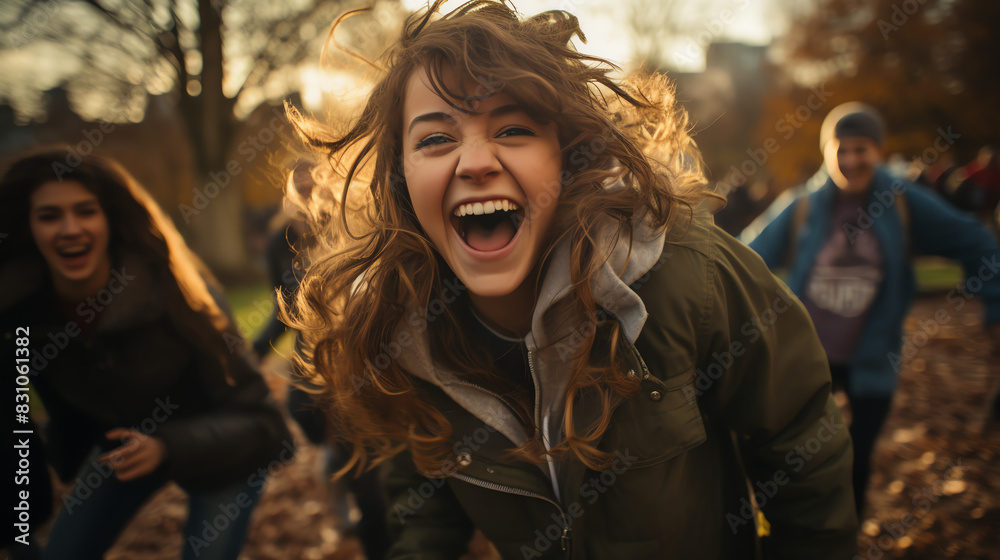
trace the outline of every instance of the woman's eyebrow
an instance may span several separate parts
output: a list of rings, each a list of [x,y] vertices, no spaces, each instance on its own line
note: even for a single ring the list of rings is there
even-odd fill
[[[37,213],[48,211],[63,211],[63,205],[52,203],[37,206],[33,211]],[[99,202],[95,199],[89,199],[77,202],[71,204],[71,207],[76,210],[92,206],[99,205]]]
[[[453,124],[456,123],[455,118],[448,114],[443,112],[431,112],[415,117],[411,122],[408,129],[408,134],[418,124],[424,122],[445,122],[449,124]]]
[[[424,122],[444,122],[453,125],[458,122],[455,117],[447,113],[441,112],[432,112],[415,117],[411,122],[408,129],[409,134],[412,130],[417,124]],[[497,107],[489,111],[490,118],[500,117],[516,113],[528,113],[523,105],[516,103],[513,103]],[[480,114],[482,113],[470,113],[470,115]]]

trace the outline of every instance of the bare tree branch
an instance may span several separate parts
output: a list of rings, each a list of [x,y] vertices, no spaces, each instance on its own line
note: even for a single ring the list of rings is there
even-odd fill
[[[26,21],[27,17],[26,17],[32,10],[34,6],[42,4],[43,3],[23,2],[18,5],[19,11],[13,19],[12,17],[12,24],[0,26],[0,32],[4,32],[21,26]]]
[[[295,61],[305,52],[308,46],[305,42],[298,42],[297,47],[290,56],[281,56],[281,47],[288,50],[288,39],[299,30],[302,25],[313,20],[321,13],[330,7],[321,2],[317,2],[311,10],[302,12],[296,16],[294,20],[280,20],[272,22],[264,34],[269,38],[264,46],[258,50],[255,56],[255,64],[243,82],[237,90],[236,97],[247,88],[258,85],[268,73],[284,65]],[[288,23],[289,32],[279,35],[276,30],[284,23]]]
[[[169,59],[168,54],[176,54],[161,40],[160,35],[151,24],[152,18],[151,13],[144,14],[136,12],[137,17],[135,21],[127,21],[123,19],[120,14],[112,11],[104,7],[96,0],[85,0],[85,3],[92,6],[96,9],[118,28],[124,31],[139,35],[144,38],[156,48],[162,56]],[[150,2],[145,3],[152,8]]]

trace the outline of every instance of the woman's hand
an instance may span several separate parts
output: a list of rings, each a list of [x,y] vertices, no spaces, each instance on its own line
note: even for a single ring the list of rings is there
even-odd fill
[[[99,460],[108,462],[112,467],[117,478],[122,481],[130,481],[147,475],[155,471],[166,458],[167,450],[163,440],[136,431],[123,428],[117,428],[106,433],[106,438],[110,440],[120,440],[124,444],[100,456]]]

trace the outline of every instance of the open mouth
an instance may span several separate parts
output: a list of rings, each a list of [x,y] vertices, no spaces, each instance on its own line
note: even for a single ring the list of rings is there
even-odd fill
[[[485,252],[497,251],[507,246],[515,237],[524,219],[524,210],[516,203],[508,199],[498,199],[488,201],[462,204],[454,209],[451,218],[452,225],[465,244],[474,250]]]
[[[59,256],[72,262],[81,260],[89,254],[92,248],[91,244],[77,244],[73,245],[67,245],[56,249],[56,252]]]

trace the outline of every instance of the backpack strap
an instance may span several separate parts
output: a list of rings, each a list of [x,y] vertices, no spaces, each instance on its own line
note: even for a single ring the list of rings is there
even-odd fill
[[[809,196],[807,195],[800,198],[793,203],[797,206],[793,209],[792,223],[789,231],[789,235],[783,260],[783,265],[786,269],[790,268],[797,254],[799,239],[799,234],[809,214],[810,207]]]
[[[913,257],[912,253],[911,234],[910,229],[911,221],[910,210],[906,196],[901,192],[895,192],[894,201],[899,218],[901,222],[907,260],[910,261]]]

